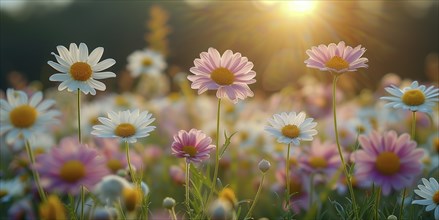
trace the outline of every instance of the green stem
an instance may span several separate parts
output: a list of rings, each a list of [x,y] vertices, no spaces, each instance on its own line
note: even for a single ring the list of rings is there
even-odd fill
[[[211,190],[208,197],[207,202],[210,199],[213,193],[216,189],[216,185],[218,173],[219,161],[219,153],[220,155],[219,146],[219,137],[220,113],[221,99],[218,99],[217,115],[216,134],[216,151],[215,162],[214,175],[212,181],[212,185]]]
[[[416,126],[416,113],[417,112],[413,111],[412,114],[411,135],[412,140],[415,140]],[[399,215],[399,219],[402,219],[403,215],[404,204],[407,188],[404,188],[403,190],[401,204]]]
[[[78,134],[79,142],[82,143],[81,127],[81,123],[80,120],[81,122],[80,107],[80,90],[78,87],[77,94],[77,103],[78,109],[77,107],[78,123]]]
[[[346,177],[347,183],[351,197],[353,210],[356,219],[360,220],[358,213],[357,206],[353,189],[351,179],[351,177],[347,169],[347,167],[343,156],[339,139],[338,131],[337,127],[336,108],[336,85],[339,75],[334,75],[332,92],[333,104],[332,102],[333,112],[334,125],[335,137],[337,146],[339,154],[342,164],[344,173]]]
[[[411,134],[412,140],[415,140],[416,126],[416,112],[412,112],[412,121],[411,130]]]
[[[173,208],[172,207],[169,211],[170,217],[171,215],[171,220],[177,220],[176,213],[175,214],[175,209]]]
[[[81,190],[80,194],[81,200],[81,205],[80,220],[83,220],[84,218],[84,212],[85,196],[85,192],[84,188],[86,187],[82,186],[81,185]]]
[[[252,213],[255,207],[256,203],[258,200],[260,193],[262,189],[263,184],[265,176],[265,173],[263,173],[260,184],[259,185],[258,189],[252,204],[247,214],[244,219],[250,219],[252,215]]]
[[[34,166],[35,166],[35,160],[32,149],[30,147],[28,140],[25,141],[25,146],[29,159],[31,163],[30,169],[31,169],[33,175],[37,188],[38,192],[40,197],[43,202],[46,202],[47,200],[45,193],[41,185],[39,175],[37,171]]]
[[[378,213],[380,200],[381,194],[381,187],[378,187],[376,195],[375,208],[375,220],[379,220],[379,216]]]
[[[119,198],[118,203],[120,210],[120,214],[123,220],[126,220],[127,218],[124,212],[124,209],[120,200]]]
[[[311,209],[313,202],[312,204],[313,194],[313,190],[314,186],[313,188],[314,173],[311,173],[310,180],[310,188],[309,203],[309,209]]]
[[[289,143],[287,149],[287,153],[285,165],[286,166],[285,170],[286,186],[286,207],[289,213],[290,207],[290,180],[289,169],[290,163],[289,165],[290,159],[290,153],[291,143]]]
[[[186,162],[185,183],[185,203],[187,208],[187,212],[189,215],[190,217],[190,202],[189,197],[190,187],[190,163],[188,162]]]
[[[132,167],[131,162],[129,150],[129,144],[126,140],[125,142],[125,146],[127,162],[129,168],[129,172],[131,177],[132,182],[136,184],[138,186],[140,186],[140,184],[138,184],[135,176],[135,172]]]

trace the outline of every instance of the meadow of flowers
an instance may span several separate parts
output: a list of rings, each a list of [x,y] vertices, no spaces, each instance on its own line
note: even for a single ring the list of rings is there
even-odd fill
[[[90,48],[84,43],[57,46],[47,64],[54,70],[49,80],[58,83],[56,88],[39,91],[30,86],[23,90],[9,88],[1,95],[1,148],[0,219],[239,219],[439,219],[439,91],[437,83],[402,78],[394,74],[385,75],[374,90],[365,89],[360,93],[339,89],[338,84],[368,67],[367,48],[341,41],[328,44],[315,45],[301,52],[309,56],[302,64],[332,78],[332,84],[311,75],[303,75],[298,84],[268,95],[253,92],[250,86],[256,82],[255,63],[233,48],[223,51],[216,50],[214,45],[193,58],[193,67],[174,75],[169,82],[166,77],[166,50],[155,45],[135,51],[127,57],[127,71],[137,83],[120,93],[106,87],[106,80],[121,77],[111,67],[117,62],[125,62],[106,57],[104,47]]]

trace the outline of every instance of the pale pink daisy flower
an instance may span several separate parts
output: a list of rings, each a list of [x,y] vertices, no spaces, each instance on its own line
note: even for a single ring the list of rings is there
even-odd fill
[[[412,184],[413,180],[422,172],[422,164],[421,159],[424,153],[422,149],[416,149],[416,143],[410,139],[410,135],[404,134],[397,136],[396,132],[390,131],[382,135],[376,132],[372,132],[369,136],[360,135],[359,139],[362,149],[353,152],[351,158],[355,163],[355,176],[359,182],[363,182],[369,185],[373,182],[376,186],[380,186],[384,195],[388,195],[392,189],[396,190],[400,190]]]
[[[336,172],[340,168],[341,162],[337,148],[336,144],[328,141],[322,142],[318,139],[315,139],[309,148],[304,148],[303,153],[299,157],[298,161],[302,170],[311,173],[321,173],[325,174],[329,176]]]
[[[74,141],[65,141],[58,147],[52,148],[50,152],[37,157],[37,161],[36,168],[38,171],[45,189],[50,192],[55,191],[61,193],[69,193],[74,195],[78,194],[79,190],[83,186],[90,190],[106,175],[109,173],[104,160],[98,153],[97,151],[79,143],[74,144]]]
[[[332,43],[327,46],[322,44],[318,46],[315,46],[305,52],[310,56],[305,62],[308,67],[339,74],[346,72],[355,72],[359,68],[366,68],[369,66],[365,63],[369,60],[361,56],[365,53],[366,49],[360,45],[354,48],[345,45],[345,42],[342,41],[337,44]]]
[[[206,136],[201,130],[192,129],[188,132],[183,130],[179,130],[178,134],[174,135],[174,141],[172,144],[172,154],[180,158],[186,158],[187,163],[193,162],[197,163],[207,159],[210,157],[209,153],[216,147],[211,144],[212,140],[211,138]]]
[[[192,82],[191,89],[198,89],[198,95],[208,90],[217,90],[216,96],[219,98],[229,98],[233,103],[237,103],[239,99],[243,100],[247,97],[252,97],[254,94],[247,85],[257,82],[254,78],[257,74],[252,70],[253,66],[253,63],[249,61],[247,57],[243,57],[240,53],[234,53],[230,50],[225,51],[222,57],[217,50],[209,47],[208,52],[202,52],[200,55],[200,59],[195,59],[194,62],[195,67],[190,68],[190,71],[194,74],[187,77]]]

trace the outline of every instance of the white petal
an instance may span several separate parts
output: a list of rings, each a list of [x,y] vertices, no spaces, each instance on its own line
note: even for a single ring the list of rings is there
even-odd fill
[[[98,81],[93,79],[90,79],[88,82],[92,87],[96,89],[101,91],[105,91],[106,87],[104,83]]]
[[[71,43],[69,48],[71,57],[72,57],[72,63],[78,62],[79,60],[79,51],[77,45],[73,43]]]
[[[57,46],[58,54],[59,52],[60,57],[64,59],[67,63],[72,64],[73,62],[73,60],[70,54],[70,53],[66,47],[62,46]]]
[[[86,62],[88,57],[88,48],[85,43],[80,43],[79,48],[79,61],[84,62]]]
[[[42,98],[43,97],[41,92],[38,92],[34,94],[31,99],[29,103],[30,106],[34,107],[39,103],[41,102]]]
[[[54,74],[50,76],[49,80],[52,81],[56,81],[60,82],[64,81],[68,79],[70,79],[70,78],[69,74],[61,73],[56,73],[58,74]]]
[[[51,67],[60,72],[68,73],[66,72],[70,71],[65,67],[59,64],[52,61],[48,61],[48,63]]]
[[[104,48],[100,47],[99,47],[95,49],[94,49],[89,56],[87,62],[90,66],[92,66],[96,65],[101,58],[104,51]]]
[[[114,65],[117,62],[113,59],[107,59],[105,60],[104,60],[100,62],[94,66],[92,68],[94,72],[98,72],[106,69]]]
[[[92,78],[97,79],[104,79],[109,78],[116,77],[116,74],[112,72],[95,72],[94,74],[93,72]]]

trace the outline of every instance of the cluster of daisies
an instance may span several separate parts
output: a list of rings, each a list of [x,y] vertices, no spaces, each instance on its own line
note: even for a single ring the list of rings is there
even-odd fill
[[[56,195],[84,196],[84,188],[98,198],[82,201],[81,210],[76,209],[82,219],[84,211],[91,218],[124,215],[134,218],[148,213],[145,209],[150,191],[143,179],[143,162],[141,157],[130,151],[130,145],[136,144],[139,139],[148,137],[157,128],[151,124],[156,121],[151,112],[137,108],[106,112],[107,117],[98,117],[89,132],[98,138],[83,144],[80,131],[79,138],[65,138],[55,147],[40,153],[34,158],[32,145],[48,130],[59,125],[60,111],[54,109],[55,100],[44,100],[41,91],[29,96],[23,91],[7,89],[5,100],[1,100],[0,133],[8,145],[24,141],[28,153],[27,164],[33,173],[34,181],[40,193],[37,199],[42,200],[39,210],[41,218],[66,218],[67,214],[62,203]],[[301,209],[309,210],[315,193],[314,186],[327,183],[329,178],[337,178],[337,187],[345,191],[347,182],[355,187],[369,187],[373,185],[380,187],[384,196],[410,188],[423,176],[423,165],[424,151],[418,147],[413,134],[399,134],[392,130],[385,131],[357,132],[360,149],[353,149],[344,145],[345,135],[335,127],[335,137],[316,138],[318,125],[314,118],[307,118],[305,112],[286,111],[274,114],[263,122],[262,130],[273,136],[280,145],[287,145],[286,158],[279,159],[280,168],[276,172],[277,183],[272,188],[280,194],[287,193],[284,209],[299,213]],[[219,101],[228,100],[235,105],[254,94],[249,86],[256,82],[253,63],[239,53],[227,49],[222,55],[215,48],[210,48],[196,59],[187,79],[192,83],[190,87],[200,94],[213,89]],[[57,71],[48,79],[60,82],[58,89],[76,93],[80,102],[80,93],[95,95],[97,90],[106,91],[106,85],[98,80],[116,77],[115,73],[106,70],[116,63],[113,59],[101,60],[104,49],[99,47],[90,52],[84,43],[77,45],[73,43],[68,47],[57,46],[58,54],[53,53],[56,60],[47,63]],[[216,155],[215,173],[212,179],[211,192],[216,192],[216,185],[220,149],[224,151],[219,142],[219,121],[217,121],[215,144],[209,132],[197,129],[179,130],[174,133],[170,150],[175,157],[185,159],[186,164],[201,164],[209,159],[214,150]],[[341,43],[336,44],[320,45],[305,51],[310,56],[305,62],[308,67],[330,72],[335,76],[367,67],[368,58],[362,57],[366,50],[361,45],[354,48]],[[433,86],[420,85],[416,80],[409,86],[402,88],[392,85],[384,89],[393,96],[382,97],[386,106],[411,111],[414,117],[423,113],[432,114],[439,97],[439,89]],[[128,69],[134,77],[144,74],[159,75],[167,67],[163,56],[149,49],[136,51],[128,57]],[[412,204],[424,205],[427,212],[433,210],[434,219],[439,219],[439,185],[435,177],[424,178],[414,193],[423,199],[413,200]],[[222,213],[221,218],[231,219],[236,218],[237,204],[236,197],[229,187],[225,187],[218,193],[218,199],[214,201],[207,212],[216,219],[215,214]],[[162,205],[170,211],[171,218],[176,219],[174,210],[175,200],[166,197]],[[13,188],[2,182],[0,192],[3,200],[11,193]],[[350,164],[355,164],[352,176],[348,173],[341,174],[340,170]],[[259,165],[264,174],[270,166],[268,161]],[[120,142],[126,146],[126,155],[119,151]],[[191,182],[188,173],[184,182],[189,186]],[[187,214],[192,215],[188,201]],[[80,118],[77,130],[81,130]],[[242,128],[248,128],[250,124],[244,124]],[[205,175],[210,180],[210,172]],[[302,142],[311,142],[309,146]],[[338,139],[340,135],[341,147]]]

